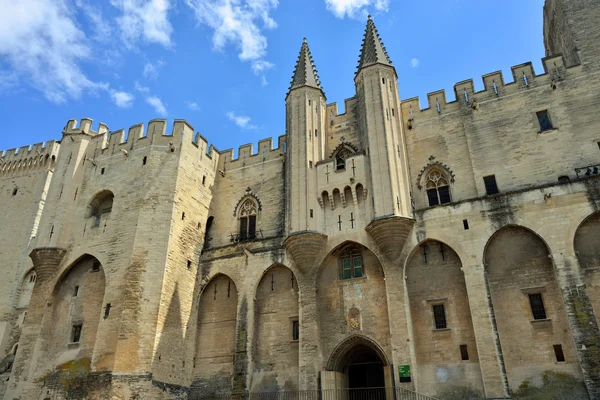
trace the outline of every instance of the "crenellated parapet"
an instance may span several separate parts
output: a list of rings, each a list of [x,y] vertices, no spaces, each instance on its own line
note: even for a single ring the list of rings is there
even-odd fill
[[[52,140],[45,142],[37,143],[32,145],[15,148],[4,151],[0,151],[0,175],[15,174],[35,169],[44,168],[51,168],[57,156],[60,147],[60,143]]]
[[[526,63],[511,67],[512,77],[512,82],[506,83],[502,71],[497,71],[482,76],[484,89],[476,92],[472,79],[459,82],[454,85],[455,100],[449,102],[444,89],[427,94],[428,107],[422,109],[419,97],[414,97],[402,101],[403,118],[407,127],[411,130],[414,123],[420,119],[425,120],[446,114],[454,113],[463,110],[477,111],[482,103],[506,96],[514,95],[530,90],[542,87],[550,87],[554,89],[558,87],[559,83],[565,79],[568,73],[580,71],[581,65],[566,67],[565,61],[562,55],[555,55],[541,59],[545,71],[541,74],[536,74],[531,62]]]
[[[219,152],[219,158],[218,169],[224,172],[235,169],[241,168],[275,160],[279,160],[283,162],[286,149],[286,135],[280,135],[278,139],[277,147],[273,148],[273,139],[269,138],[263,139],[258,142],[258,147],[256,153],[252,143],[246,144],[239,147],[236,158],[233,149],[229,149]]]
[[[94,157],[105,157],[133,150],[140,147],[153,146],[163,147],[168,151],[175,151],[187,140],[199,149],[201,159],[213,163],[220,152],[213,146],[199,133],[195,133],[193,126],[185,120],[175,120],[171,132],[167,134],[167,119],[156,119],[149,121],[147,125],[142,123],[131,126],[126,130],[122,129],[110,132],[106,124],[100,123],[97,131],[92,130],[92,120],[84,117],[78,126],[77,120],[70,120],[63,131],[63,136],[89,135],[92,143],[96,141],[97,145],[92,147],[98,150]]]

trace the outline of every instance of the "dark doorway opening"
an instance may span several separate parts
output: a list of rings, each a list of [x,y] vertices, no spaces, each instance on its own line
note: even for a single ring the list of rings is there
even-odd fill
[[[347,387],[352,389],[365,388],[381,388],[385,386],[384,371],[384,363],[373,349],[363,344],[357,345],[348,352],[348,357],[346,365]]]

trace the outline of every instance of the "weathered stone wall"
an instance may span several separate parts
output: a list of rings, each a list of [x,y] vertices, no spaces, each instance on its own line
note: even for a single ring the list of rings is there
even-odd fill
[[[598,251],[598,247],[600,240],[600,213],[596,213],[586,220],[582,224],[577,230],[574,243],[575,249],[580,265],[584,283],[593,308],[596,316],[597,324],[600,325],[600,254]]]
[[[475,392],[483,393],[483,387],[466,286],[461,262],[457,254],[445,244],[435,241],[429,241],[421,244],[411,257],[406,268],[406,287],[410,302],[410,308],[419,384],[425,394],[440,395],[450,387],[467,388]],[[443,305],[446,315],[447,329],[436,329],[432,309],[433,305]],[[467,345],[468,359],[462,361],[460,346]]]

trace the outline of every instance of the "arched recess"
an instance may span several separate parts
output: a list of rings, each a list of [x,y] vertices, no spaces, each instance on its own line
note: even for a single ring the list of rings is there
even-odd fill
[[[346,241],[331,251],[322,261],[316,281],[317,291],[318,314],[322,354],[325,361],[338,345],[351,335],[361,335],[370,337],[385,349],[389,349],[390,341],[389,319],[385,278],[382,266],[376,255],[366,247],[356,242]],[[360,318],[356,319],[357,310]]]
[[[207,394],[227,393],[231,388],[231,382],[233,375],[238,298],[238,292],[235,284],[228,276],[221,274],[213,278],[205,287],[200,297],[198,314],[195,355],[193,365],[194,370],[193,381],[193,386],[202,386]]]
[[[42,334],[47,338],[45,355],[49,365],[41,365],[51,368],[71,360],[90,360],[92,370],[97,369],[94,354],[101,317],[105,312],[103,305],[106,281],[103,267],[95,257],[86,254],[76,260],[63,274],[58,281],[52,295],[52,311],[51,318],[45,319],[45,330]]]
[[[574,247],[581,269],[586,290],[590,300],[598,325],[600,325],[600,211],[585,219],[577,229],[574,240]]]
[[[409,300],[420,391],[426,394],[442,396],[449,387],[463,387],[480,393],[484,390],[466,286],[460,258],[452,248],[440,241],[430,240],[422,243],[414,249],[407,263],[405,272],[406,280],[406,288]]]
[[[29,304],[34,286],[37,278],[35,270],[31,269],[24,277],[19,288],[18,297],[16,308],[21,309],[26,309]]]
[[[552,371],[571,375],[582,380],[582,376],[568,323],[561,292],[556,280],[554,269],[548,248],[542,239],[530,230],[519,226],[506,226],[494,234],[486,245],[484,256],[488,283],[509,385],[512,391],[517,391],[524,382],[531,386],[542,386],[542,375],[547,371]]]
[[[299,323],[299,297],[298,284],[294,273],[284,265],[274,265],[264,274],[257,288],[255,302],[254,363],[251,391],[259,392],[272,391],[293,391],[299,389],[299,336],[301,335]]]

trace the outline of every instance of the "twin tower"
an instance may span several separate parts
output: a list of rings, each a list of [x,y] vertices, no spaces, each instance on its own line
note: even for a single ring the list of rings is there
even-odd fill
[[[369,15],[355,78],[356,93],[354,98],[347,100],[345,114],[338,115],[334,104],[328,106],[306,39],[302,45],[286,100],[287,163],[286,168],[286,207],[287,215],[286,230],[289,235],[318,231],[330,235],[357,229],[377,234],[376,221],[402,221],[402,226],[412,219],[409,173],[396,72],[373,21]]]

